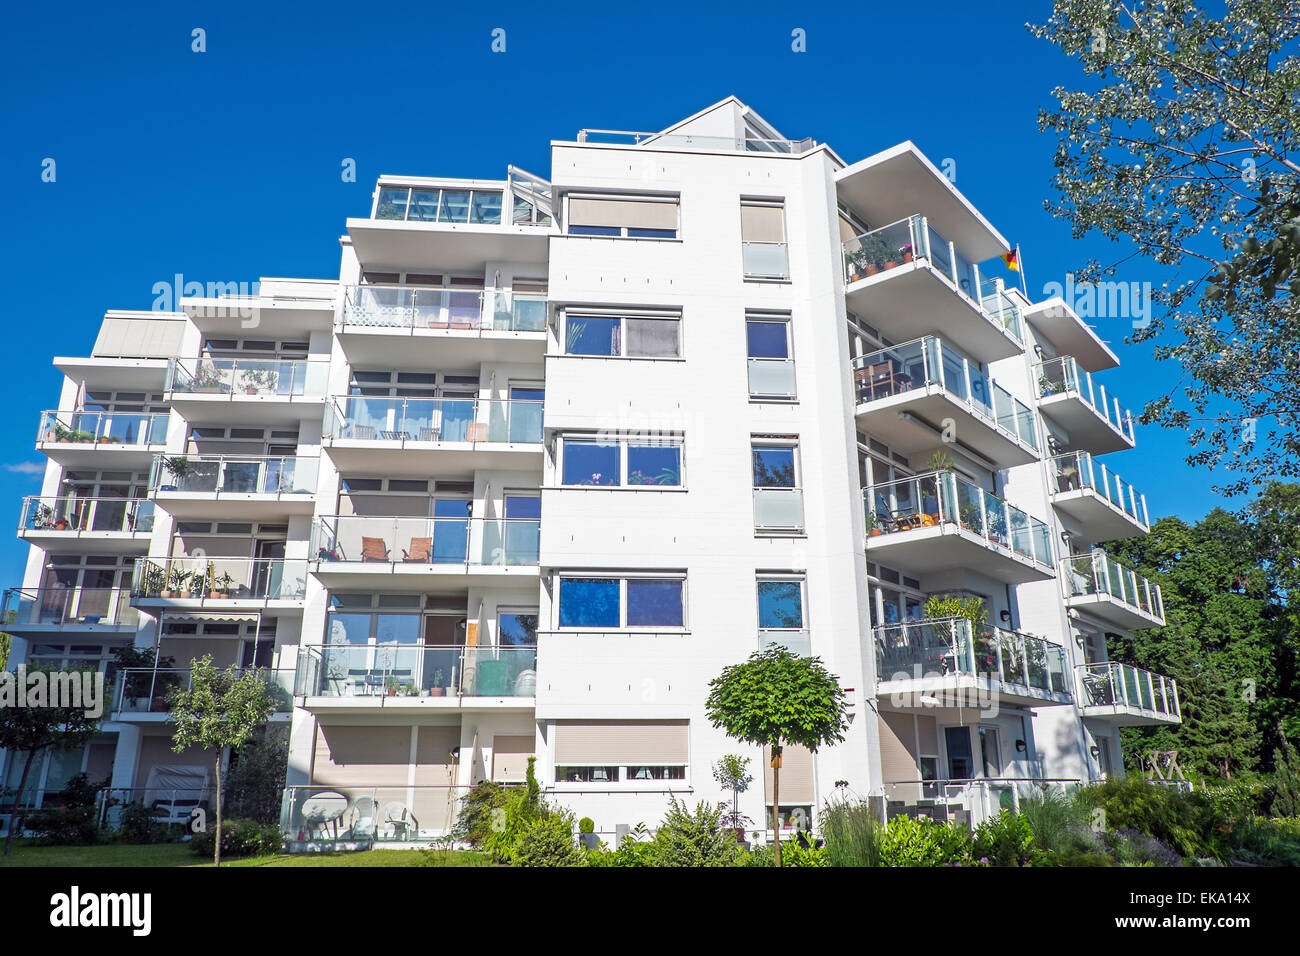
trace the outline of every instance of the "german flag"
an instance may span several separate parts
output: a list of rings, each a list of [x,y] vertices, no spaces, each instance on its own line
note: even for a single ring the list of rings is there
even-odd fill
[[[1020,270],[1019,251],[1017,244],[1017,248],[1000,257],[1008,269],[1019,272]]]

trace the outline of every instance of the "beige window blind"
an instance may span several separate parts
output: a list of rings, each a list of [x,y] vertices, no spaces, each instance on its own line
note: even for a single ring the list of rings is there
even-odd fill
[[[332,786],[403,786],[407,784],[410,755],[411,733],[408,727],[318,725],[312,771],[312,784]]]
[[[525,780],[528,758],[534,757],[534,737],[530,735],[518,736],[494,736],[492,740],[492,780],[500,782],[521,782]]]
[[[592,198],[572,198],[569,203],[569,224],[577,226],[642,228],[651,229],[676,229],[678,222],[678,203],[674,201],[662,201]]]
[[[556,764],[562,766],[575,765],[686,764],[688,753],[688,721],[592,722],[575,722],[556,723]]]
[[[774,205],[741,204],[742,242],[766,242],[779,243],[785,241],[783,218],[784,206]]]
[[[104,319],[91,354],[97,357],[161,358],[174,357],[180,353],[186,322],[169,318],[123,318],[109,317]]]
[[[797,744],[784,744],[782,750],[779,799],[782,806],[813,803],[814,798],[814,775],[813,754],[806,748]],[[771,804],[773,793],[773,772],[770,748],[764,746],[763,758],[765,794],[767,802]]]
[[[919,768],[913,752],[914,748],[915,730],[912,716],[894,713],[881,713],[879,719],[879,731],[883,781],[888,782],[909,782],[919,779]]]

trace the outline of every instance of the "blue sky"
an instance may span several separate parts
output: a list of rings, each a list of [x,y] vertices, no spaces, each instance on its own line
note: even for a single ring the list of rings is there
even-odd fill
[[[251,282],[262,276],[336,277],[344,217],[367,214],[373,181],[381,173],[500,178],[509,162],[545,176],[551,139],[571,139],[580,127],[656,130],[734,92],[789,136],[824,140],[849,162],[910,138],[935,162],[955,160],[957,185],[1023,253],[1031,296],[1089,257],[1119,258],[1125,250],[1096,241],[1078,242],[1044,211],[1055,140],[1038,134],[1034,118],[1056,84],[1079,85],[1076,67],[1023,27],[1050,14],[1049,2],[834,5],[815,12],[800,4],[658,4],[494,4],[465,12],[454,5],[314,3],[308,17],[290,7],[262,3],[8,4],[0,15],[0,65],[7,116],[0,170],[8,221],[0,236],[9,347],[6,421],[0,437],[0,494],[16,524],[21,496],[39,490],[39,476],[13,470],[38,459],[32,448],[40,410],[57,402],[59,375],[48,362],[55,354],[87,354],[105,308],[150,308],[153,284],[181,272],[187,280]],[[1137,450],[1107,456],[1106,462],[1146,494],[1153,514],[1194,519],[1218,503],[1211,474],[1186,468],[1183,436],[1149,427],[1139,429]],[[1132,410],[1175,386],[1180,369],[1150,359],[1150,345],[1125,345],[1129,322],[1110,318],[1098,326],[1124,364],[1100,379]],[[2,584],[20,581],[24,550],[14,538],[0,538]],[[1155,270],[1134,261],[1119,278],[1158,283]],[[791,52],[793,29],[806,30],[807,53]],[[191,52],[192,29],[205,29],[207,52]],[[506,53],[490,51],[493,29],[506,30]],[[357,182],[341,181],[343,159],[356,160]],[[56,182],[41,182],[42,160],[56,160]]]

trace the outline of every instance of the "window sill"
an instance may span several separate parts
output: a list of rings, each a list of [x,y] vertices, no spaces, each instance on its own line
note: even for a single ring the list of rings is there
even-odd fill
[[[547,353],[544,357],[548,359],[557,358],[624,362],[629,361],[662,362],[675,362],[680,363],[686,361],[685,357],[672,357],[666,356],[662,357],[640,356],[614,356],[588,355],[565,353]]]
[[[555,485],[553,486],[541,486],[541,490],[557,490],[570,491],[579,490],[609,492],[642,492],[683,493],[689,489],[684,486],[665,486],[649,485],[627,486],[571,485]]]
[[[776,278],[752,276],[742,276],[742,280],[746,283],[751,283],[788,286],[793,284],[792,278]]]
[[[573,238],[589,240],[632,242],[670,243],[683,243],[682,237],[616,236],[586,235],[562,232],[554,235],[561,238]]]
[[[757,538],[787,538],[806,539],[808,536],[806,529],[791,529],[787,530],[779,529],[756,529],[753,535]]]
[[[798,397],[790,397],[786,398],[780,397],[771,397],[757,396],[750,394],[749,401],[750,404],[763,404],[786,405],[791,406],[800,404]]]

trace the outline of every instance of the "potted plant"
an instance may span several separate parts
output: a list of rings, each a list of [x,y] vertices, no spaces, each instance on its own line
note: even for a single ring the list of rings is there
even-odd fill
[[[445,693],[445,689],[443,683],[444,676],[443,671],[440,669],[435,671],[432,686],[429,691],[430,697],[442,697]]]
[[[399,680],[395,677],[387,677],[385,680],[385,685],[386,695],[389,697],[395,697],[399,688]]]
[[[241,371],[240,382],[244,389],[246,394],[253,395],[274,390],[278,379],[278,374],[275,370],[267,368],[252,368]]]
[[[594,829],[594,821],[588,817],[583,817],[579,822],[579,835],[583,848],[587,850],[598,850],[600,845],[600,840]]]
[[[1005,542],[1007,529],[1005,513],[999,509],[988,514],[986,524],[988,533],[991,538],[1000,544]]]
[[[174,564],[166,570],[166,581],[161,593],[162,598],[176,598],[182,595],[192,574],[178,564]]]
[[[959,516],[962,527],[968,530],[978,532],[982,529],[982,524],[980,514],[980,510],[975,504],[965,504],[960,507],[959,512]]]
[[[178,491],[178,484],[184,481],[191,472],[191,463],[189,459],[183,456],[167,456],[162,458],[162,467],[175,483],[161,486],[160,491]]]
[[[879,516],[873,511],[867,511],[865,515],[865,523],[868,536],[873,537],[883,535],[883,530],[880,526],[881,522]]]
[[[216,589],[214,597],[220,596],[228,599],[237,588],[236,581],[227,570],[219,578],[215,579]]]
[[[1059,385],[1046,376],[1040,374],[1038,381],[1039,395],[1045,397],[1053,394],[1058,390]]]
[[[911,245],[910,243],[903,246],[900,251],[902,256],[902,260],[903,264],[907,264],[913,262],[914,256],[912,243]]]

